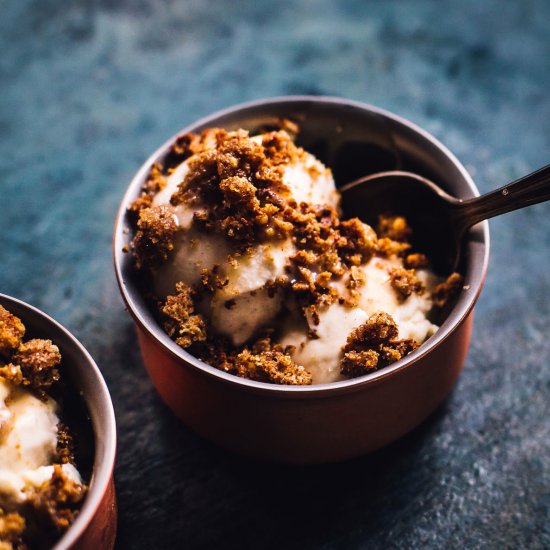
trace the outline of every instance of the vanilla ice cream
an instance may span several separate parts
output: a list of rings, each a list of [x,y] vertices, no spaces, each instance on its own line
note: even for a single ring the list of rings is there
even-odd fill
[[[61,421],[60,407],[52,395],[63,395],[63,390],[51,390],[60,379],[61,351],[51,340],[34,338],[23,341],[26,329],[20,319],[0,305],[0,547],[50,547],[70,525],[78,513],[86,488],[75,465],[73,438],[69,427]]]
[[[57,457],[57,436],[59,420],[57,413],[57,403],[51,398],[39,399],[28,390],[0,378],[0,508],[12,509],[23,503],[32,489],[36,489],[52,477],[53,465]],[[80,475],[72,464],[63,464],[62,469],[69,478],[78,483],[82,482]]]
[[[391,218],[380,235],[359,220],[340,220],[339,197],[331,171],[309,153],[295,146],[285,131],[249,136],[247,132],[211,129],[201,135],[189,134],[178,140],[164,165],[154,165],[142,195],[130,208],[139,215],[133,249],[137,265],[147,273],[149,289],[160,303],[167,332],[181,345],[222,370],[255,379],[286,383],[329,383],[351,375],[342,365],[344,346],[361,373],[360,359],[365,356],[379,368],[413,350],[438,329],[429,319],[433,305],[432,294],[439,282],[420,253],[409,255],[409,230],[402,218]],[[375,320],[398,326],[398,338],[393,329],[379,332],[393,336],[360,342],[356,328],[376,325]],[[295,376],[281,376],[293,369]],[[391,317],[380,317],[380,311]]]
[[[256,332],[257,328],[266,324],[279,312],[283,296],[269,297],[264,287],[268,282],[284,276],[288,258],[296,252],[296,247],[290,238],[259,243],[233,263],[227,260],[232,251],[223,237],[217,234],[204,233],[193,226],[193,215],[207,207],[195,200],[192,205],[185,203],[177,205],[173,210],[180,230],[174,243],[174,249],[170,259],[155,271],[153,292],[163,300],[174,291],[176,283],[181,281],[190,286],[198,284],[204,269],[211,270],[214,265],[220,266],[228,282],[224,287],[216,290],[209,305],[209,315],[212,328],[230,338],[235,345],[243,344]],[[287,197],[300,202],[338,207],[339,199],[331,172],[314,157],[308,153],[294,159],[283,167],[283,182],[288,188]],[[167,178],[166,185],[153,199],[153,206],[169,205],[171,199],[188,173],[192,158],[179,164]],[[256,144],[261,144],[263,136],[255,136],[249,140]],[[225,305],[229,300],[235,300],[230,310]]]

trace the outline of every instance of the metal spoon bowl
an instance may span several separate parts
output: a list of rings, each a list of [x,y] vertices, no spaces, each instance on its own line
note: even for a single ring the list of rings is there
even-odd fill
[[[438,272],[443,273],[458,269],[461,259],[463,238],[467,230],[474,225],[486,219],[545,201],[550,199],[550,164],[498,189],[476,198],[464,200],[452,197],[428,179],[410,172],[396,171],[376,173],[356,180],[341,187],[343,209],[347,216],[357,216],[371,224],[375,224],[379,213],[389,212],[406,216],[414,230],[414,247],[418,250],[426,253],[431,257],[434,269]]]

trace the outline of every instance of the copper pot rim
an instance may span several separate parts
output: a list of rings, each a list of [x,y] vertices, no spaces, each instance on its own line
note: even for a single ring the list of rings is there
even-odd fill
[[[178,136],[215,123],[219,118],[260,107],[276,106],[293,103],[319,103],[337,108],[348,107],[376,114],[408,129],[417,134],[443,153],[462,176],[461,186],[473,197],[480,194],[473,180],[463,165],[448,148],[428,132],[410,121],[389,111],[362,102],[331,96],[277,96],[242,103],[217,111],[188,125],[169,138],[146,159],[132,179],[124,195],[115,219],[113,238],[113,259],[117,283],[128,310],[137,326],[167,353],[181,364],[195,369],[221,383],[229,384],[244,391],[249,391],[277,398],[310,398],[340,395],[362,390],[391,378],[416,364],[449,337],[471,312],[482,290],[488,266],[490,242],[488,221],[484,221],[470,231],[477,231],[477,238],[484,247],[482,259],[469,262],[465,281],[469,292],[462,292],[454,307],[438,330],[416,350],[403,359],[372,373],[349,380],[303,386],[280,385],[249,380],[226,373],[202,361],[177,345],[164,331],[158,323],[146,319],[143,310],[148,308],[139,305],[135,298],[136,290],[129,288],[125,281],[121,266],[123,242],[125,236],[123,227],[128,205],[136,198],[151,165],[159,158],[163,156]],[[473,284],[469,284],[468,274],[477,280]]]
[[[77,517],[70,527],[54,546],[54,550],[64,550],[72,547],[79,539],[88,527],[92,523],[112,479],[115,461],[116,449],[116,421],[111,398],[105,381],[97,365],[92,357],[80,342],[69,330],[43,311],[19,299],[0,293],[0,303],[9,309],[10,305],[14,305],[25,312],[25,317],[21,316],[24,323],[31,318],[43,327],[44,337],[49,337],[52,328],[61,335],[63,342],[57,337],[54,343],[60,347],[62,352],[70,346],[77,353],[80,364],[93,373],[94,383],[94,392],[85,397],[82,388],[77,388],[89,411],[94,435],[94,458],[89,488],[82,506]],[[97,427],[93,417],[93,410],[100,411],[104,421]],[[103,445],[98,445],[98,431],[101,430]]]

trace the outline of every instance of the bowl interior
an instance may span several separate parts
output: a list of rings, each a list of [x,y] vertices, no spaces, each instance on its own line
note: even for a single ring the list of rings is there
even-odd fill
[[[229,130],[243,128],[255,133],[278,127],[278,120],[287,118],[298,123],[300,128],[297,143],[314,154],[333,170],[337,187],[364,175],[387,170],[410,170],[435,181],[451,195],[461,198],[469,198],[479,194],[472,180],[462,165],[445,147],[429,134],[407,121],[388,112],[360,103],[335,98],[287,97],[254,102],[216,113],[184,129],[180,133],[200,131],[210,127],[222,127]],[[130,255],[122,252],[124,246],[130,246],[133,229],[126,215],[126,207],[138,196],[152,162],[163,160],[173,142],[172,137],[150,157],[133,179],[122,203],[115,229],[114,244],[115,267],[122,293],[135,320],[169,350],[187,362],[222,378],[231,376],[205,365],[172,342],[158,324],[142,295]],[[485,274],[488,256],[488,224],[484,222],[470,230],[465,245],[463,270],[466,288],[437,333],[417,350],[402,360],[376,372],[354,380],[330,384],[331,387],[355,384],[382,376],[421,356],[445,337],[471,310],[481,289]],[[306,388],[282,387],[273,391],[320,391],[322,384]],[[251,383],[257,386],[271,386],[264,383]],[[247,384],[251,382],[238,379],[238,383]]]
[[[65,417],[71,428],[75,429],[78,458],[78,468],[84,478],[89,484],[89,489],[77,518],[70,528],[58,542],[56,548],[65,548],[70,546],[91,521],[109,482],[113,471],[116,441],[116,431],[113,407],[105,382],[95,362],[79,342],[63,327],[41,311],[19,300],[0,294],[0,304],[22,320],[26,328],[25,338],[33,337],[49,339],[59,347],[62,357],[61,376],[67,386],[66,396],[63,404]]]

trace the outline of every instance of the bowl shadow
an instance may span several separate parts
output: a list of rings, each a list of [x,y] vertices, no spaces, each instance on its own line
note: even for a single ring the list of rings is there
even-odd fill
[[[431,485],[429,473],[433,472],[432,482],[436,484],[438,476],[437,460],[429,451],[431,441],[440,430],[448,405],[448,399],[420,426],[398,441],[372,454],[340,463],[310,466],[297,466],[269,463],[241,457],[226,451],[194,434],[154,395],[157,420],[154,445],[146,459],[147,464],[140,481],[126,496],[141,504],[125,512],[121,501],[118,546],[123,549],[131,541],[142,540],[143,546],[174,547],[184,542],[187,548],[317,548],[334,541],[341,541],[361,530],[362,541],[374,537],[382,540],[391,533],[394,520],[406,512],[410,523],[410,501],[429,494]],[[122,500],[128,488],[120,487],[119,493]]]

